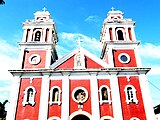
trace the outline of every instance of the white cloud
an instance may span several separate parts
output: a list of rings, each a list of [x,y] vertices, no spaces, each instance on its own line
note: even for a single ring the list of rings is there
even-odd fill
[[[88,23],[92,22],[96,22],[94,23],[100,22],[100,18],[97,16],[88,16],[85,20],[85,22],[90,22]]]
[[[155,45],[150,43],[146,43],[146,44],[140,46],[140,52],[141,56],[149,58],[153,58],[160,59],[160,51],[159,53],[160,49],[160,45]]]
[[[80,33],[68,33],[62,32],[64,33],[60,33],[60,45],[58,45],[59,47],[56,48],[60,48],[61,45],[61,49],[63,48],[63,51],[61,52],[66,53],[65,51],[67,51],[67,53],[72,50],[76,48],[78,45],[78,43],[76,42],[79,38],[82,42],[81,41],[81,46],[88,50],[89,51],[93,54],[97,55],[98,56],[100,52],[101,49],[100,42],[94,38],[89,37]],[[61,51],[61,50],[57,50],[60,51]]]
[[[1,45],[0,50],[0,67],[1,65],[0,70],[0,80],[9,80],[13,79],[12,75],[7,71],[10,69],[12,69],[16,67],[17,66],[18,56],[17,58],[18,54],[18,48],[10,44],[3,40],[0,40],[0,47]]]

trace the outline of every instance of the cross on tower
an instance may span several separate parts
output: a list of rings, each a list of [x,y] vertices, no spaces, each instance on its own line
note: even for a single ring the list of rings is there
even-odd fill
[[[112,7],[111,10],[114,11],[114,9],[116,8]]]
[[[78,47],[82,47],[81,46],[82,39],[81,41],[79,36],[78,40],[76,40]]]
[[[45,7],[42,9],[44,11],[42,12],[46,12],[47,9]]]

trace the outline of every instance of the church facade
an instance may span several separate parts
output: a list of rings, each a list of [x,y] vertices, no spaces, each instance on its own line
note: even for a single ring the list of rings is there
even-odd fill
[[[134,29],[135,22],[131,19],[123,18],[123,13],[120,11],[111,9],[107,15],[103,23],[100,38],[100,42],[102,46],[102,50],[100,58],[98,58],[80,46],[75,49],[63,57],[59,59],[56,50],[56,45],[58,41],[58,36],[56,30],[55,24],[48,11],[39,11],[34,14],[34,20],[27,20],[23,24],[24,34],[21,42],[18,43],[20,48],[19,59],[19,65],[16,70],[8,70],[14,76],[13,84],[11,91],[10,108],[7,114],[7,120],[155,120],[148,82],[146,75],[150,68],[143,68],[142,66],[138,47],[140,42],[136,40]]]

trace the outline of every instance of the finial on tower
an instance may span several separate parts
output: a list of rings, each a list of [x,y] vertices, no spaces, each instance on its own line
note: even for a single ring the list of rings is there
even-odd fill
[[[46,12],[47,9],[45,7],[42,9],[44,11],[42,12]]]
[[[82,47],[81,46],[82,39],[81,41],[79,36],[77,41],[76,39],[77,45],[78,47]]]
[[[113,11],[116,9],[113,7],[110,9]]]

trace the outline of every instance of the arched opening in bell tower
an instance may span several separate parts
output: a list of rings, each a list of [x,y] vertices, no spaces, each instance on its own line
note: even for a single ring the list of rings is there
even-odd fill
[[[90,120],[87,116],[83,115],[76,115],[76,116],[71,119],[73,120]]]
[[[117,30],[117,36],[118,40],[124,40],[123,34],[122,30]]]

